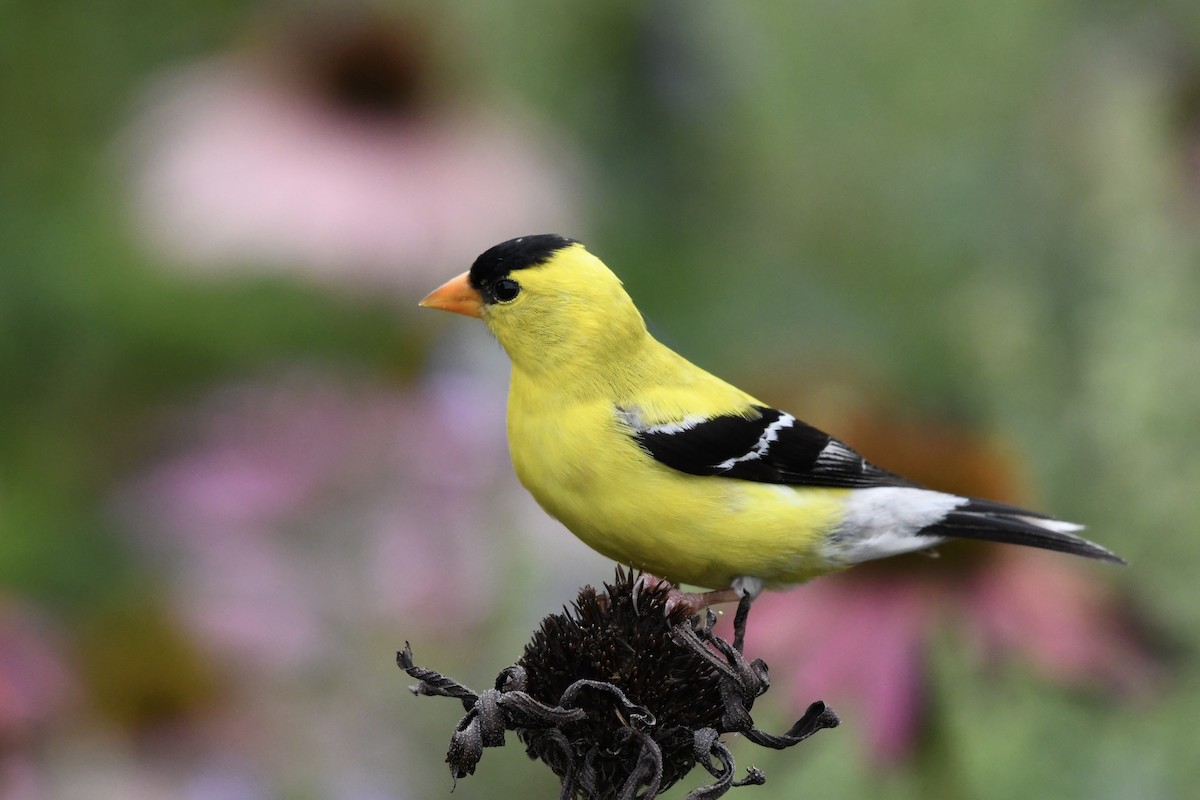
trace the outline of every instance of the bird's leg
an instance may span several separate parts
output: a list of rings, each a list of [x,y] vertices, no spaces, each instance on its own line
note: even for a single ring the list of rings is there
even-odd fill
[[[744,592],[740,597],[734,619],[734,636],[733,647],[739,654],[744,652],[744,645],[746,625],[751,604],[755,596],[748,592]]]
[[[734,620],[734,648],[738,653],[742,653],[744,648],[745,630],[751,603],[764,590],[764,583],[762,579],[750,576],[739,576],[732,581],[732,589],[739,594],[738,606]]]
[[[642,572],[634,583],[632,595],[636,611],[638,596],[645,590],[659,587],[665,584],[669,587],[664,610],[668,615],[676,608],[685,609],[689,615],[695,615],[712,605],[729,602],[744,601],[748,612],[749,602],[746,598],[752,599],[761,589],[761,581],[756,586],[747,584],[752,583],[754,579],[737,579],[731,588],[697,593],[681,591],[673,584],[650,573]],[[739,604],[739,614],[744,617],[740,609]]]

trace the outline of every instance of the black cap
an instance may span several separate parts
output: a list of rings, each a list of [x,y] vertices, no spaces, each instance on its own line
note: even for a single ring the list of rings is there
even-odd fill
[[[469,284],[478,291],[488,284],[517,270],[536,266],[546,262],[555,252],[576,243],[575,240],[555,234],[541,234],[515,238],[494,246],[483,253],[476,259],[469,271]]]

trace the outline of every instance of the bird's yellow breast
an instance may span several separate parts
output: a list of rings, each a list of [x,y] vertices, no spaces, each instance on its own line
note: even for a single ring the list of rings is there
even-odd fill
[[[514,371],[509,400],[508,429],[511,455],[518,478],[544,508],[592,548],[613,559],[678,582],[723,589],[737,576],[755,576],[770,585],[798,583],[835,568],[820,556],[821,542],[840,523],[845,490],[783,486],[717,477],[688,475],[658,463],[637,445],[608,395],[589,397],[556,392],[543,381]],[[669,405],[668,395],[658,399]]]

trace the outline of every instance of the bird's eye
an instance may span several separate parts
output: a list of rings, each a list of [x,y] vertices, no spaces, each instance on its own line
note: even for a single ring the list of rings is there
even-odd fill
[[[507,278],[503,278],[496,282],[493,289],[493,293],[497,300],[504,302],[513,300],[520,293],[520,285],[514,280]]]

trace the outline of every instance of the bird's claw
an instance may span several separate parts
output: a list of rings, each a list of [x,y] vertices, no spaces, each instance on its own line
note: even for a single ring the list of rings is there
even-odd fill
[[[678,589],[668,581],[646,572],[641,572],[634,582],[631,591],[631,600],[635,613],[640,614],[639,601],[643,593],[647,591],[659,590],[666,584],[669,603],[670,592],[679,593]],[[668,606],[664,611],[664,615],[671,613]]]
[[[678,610],[686,611],[686,616],[695,616],[711,605],[719,603],[738,601],[744,592],[733,588],[700,593],[684,592],[669,581],[647,572],[642,572],[632,586],[631,597],[635,613],[641,613],[638,607],[639,599],[644,592],[656,590],[660,591],[666,586],[665,596],[662,602],[664,616],[671,616]]]

